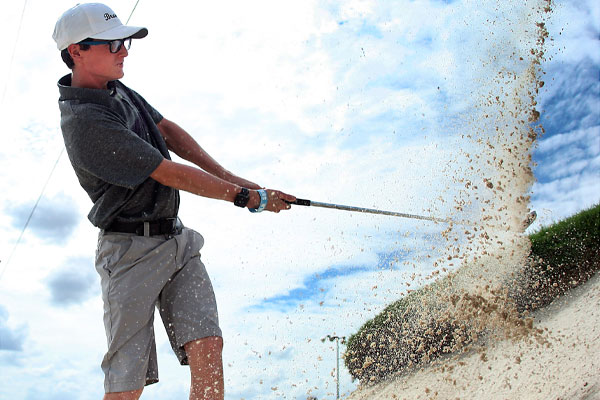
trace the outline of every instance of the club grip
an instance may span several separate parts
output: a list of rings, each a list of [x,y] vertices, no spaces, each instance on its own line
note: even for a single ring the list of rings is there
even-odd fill
[[[285,201],[289,204],[305,206],[309,206],[311,205],[311,201],[306,199],[295,199],[297,200],[292,202],[288,201]]]

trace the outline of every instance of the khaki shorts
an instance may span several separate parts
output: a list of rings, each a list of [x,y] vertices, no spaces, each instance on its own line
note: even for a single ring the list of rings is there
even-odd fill
[[[102,368],[105,374],[105,389],[107,393],[141,389],[145,385],[158,382],[158,373],[154,327],[154,306],[158,308],[172,347],[182,365],[189,364],[183,346],[188,342],[210,336],[221,336],[215,297],[211,283],[200,257],[200,250],[204,242],[203,237],[192,229],[183,228],[181,234],[170,236],[139,236],[123,233],[100,233],[96,258],[96,270],[100,274],[104,307],[104,322],[108,346],[108,350],[102,362]]]

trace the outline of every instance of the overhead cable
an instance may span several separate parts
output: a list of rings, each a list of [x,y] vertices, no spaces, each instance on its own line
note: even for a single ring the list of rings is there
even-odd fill
[[[137,6],[139,2],[139,0],[137,0],[128,18],[126,22],[126,26],[128,24]]]
[[[20,243],[25,231],[27,228],[51,178],[60,160],[64,151],[64,146],[60,152],[39,195],[29,215],[13,248],[9,256],[0,273],[0,280],[1,280],[17,248]],[[27,0],[25,1],[19,25],[11,60],[9,66],[9,74],[10,76],[10,71],[16,50],[18,40],[25,11]],[[139,0],[137,0],[126,22],[127,25],[137,7]],[[1,105],[4,101],[4,97],[8,83],[8,81],[4,88]]]
[[[0,280],[1,280],[21,240],[23,236],[25,231],[28,226],[35,211],[40,201],[51,178],[53,174],[64,151],[64,146],[60,152],[59,156],[58,156],[42,189],[29,215],[13,248],[9,256],[5,265],[0,273]]]
[[[17,33],[8,67],[8,70],[6,76],[6,81],[3,89],[1,101],[0,102],[0,109],[4,108],[1,107],[4,103],[4,101],[10,79],[11,71],[12,73],[12,68],[19,38],[26,8],[27,4],[27,0],[25,0],[24,3],[17,31]]]

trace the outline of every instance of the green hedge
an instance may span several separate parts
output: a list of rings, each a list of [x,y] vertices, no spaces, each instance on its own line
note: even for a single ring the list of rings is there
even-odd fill
[[[527,310],[534,310],[550,303],[557,297],[565,293],[570,289],[586,281],[595,272],[600,270],[600,205],[591,208],[530,235],[531,247],[531,260],[521,279],[522,292],[517,294],[516,299],[520,309]]]
[[[452,280],[455,275],[451,274],[389,305],[378,315],[366,323],[354,334],[350,336],[344,356],[345,364],[353,377],[363,382],[376,381],[406,368],[457,350],[472,341],[479,331],[469,329],[468,321],[461,321],[451,317],[449,312],[445,318],[443,308],[449,308],[452,301]],[[531,245],[530,261],[516,280],[507,296],[513,299],[518,311],[533,310],[548,304],[559,295],[584,282],[595,272],[600,270],[600,204],[576,215],[530,235]]]

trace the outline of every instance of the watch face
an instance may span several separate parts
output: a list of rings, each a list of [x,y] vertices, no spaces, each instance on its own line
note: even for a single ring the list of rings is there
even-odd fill
[[[246,207],[246,206],[249,201],[249,190],[245,188],[242,188],[240,192],[236,196],[234,200],[234,204],[239,207]]]

